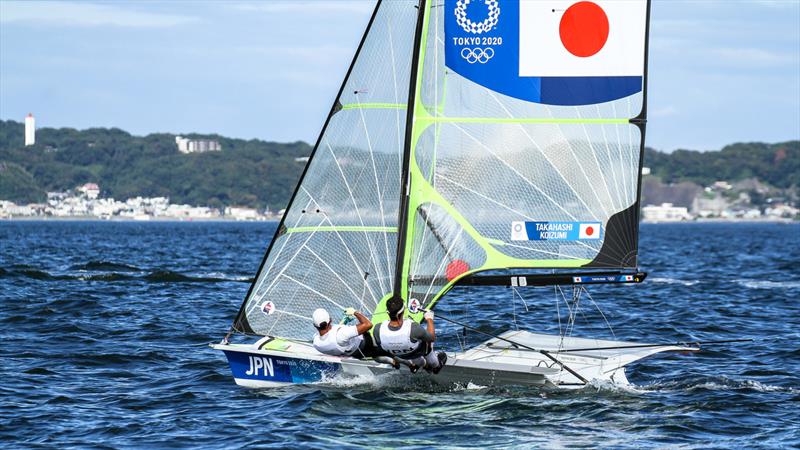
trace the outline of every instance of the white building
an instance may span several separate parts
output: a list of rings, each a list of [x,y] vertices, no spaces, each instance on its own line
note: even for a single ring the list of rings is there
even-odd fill
[[[76,188],[76,190],[86,196],[88,199],[93,200],[98,198],[100,193],[100,187],[95,183],[87,183],[83,185]]]
[[[224,211],[225,216],[241,221],[244,220],[258,220],[263,218],[255,208],[237,207],[227,207]]]
[[[212,140],[194,140],[182,137],[183,136],[176,136],[175,139],[178,150],[182,153],[190,153],[214,151],[221,151],[221,146],[218,141]]]
[[[25,146],[30,146],[35,144],[35,120],[32,114],[30,112],[25,119]]]
[[[659,206],[653,205],[648,205],[642,208],[643,219],[647,221],[656,222],[681,221],[690,219],[691,217],[686,207],[677,207],[670,203],[663,203]]]
[[[729,203],[720,195],[716,195],[712,198],[696,197],[693,201],[691,209],[694,214],[702,218],[717,217],[722,217],[724,216],[723,212],[729,207]]]

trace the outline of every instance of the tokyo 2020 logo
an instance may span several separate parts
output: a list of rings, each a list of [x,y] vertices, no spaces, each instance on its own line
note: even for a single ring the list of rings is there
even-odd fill
[[[481,34],[489,31],[497,25],[499,19],[500,11],[498,0],[482,0],[486,7],[488,15],[483,21],[478,22],[474,22],[467,17],[467,8],[473,0],[457,0],[454,12],[458,25],[466,32],[476,34]]]

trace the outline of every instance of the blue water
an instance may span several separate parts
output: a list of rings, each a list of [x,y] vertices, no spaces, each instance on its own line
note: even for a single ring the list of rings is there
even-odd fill
[[[237,310],[274,228],[274,224],[194,223],[0,222],[0,443],[9,447],[251,447],[256,448],[373,446],[390,447],[713,447],[717,448],[798,447],[800,437],[800,225],[773,224],[687,224],[642,226],[641,264],[651,274],[644,285],[601,287],[590,291],[618,338],[659,342],[705,339],[754,338],[753,343],[716,347],[691,355],[670,354],[646,359],[629,367],[629,389],[595,383],[575,392],[552,392],[526,388],[438,387],[416,379],[409,382],[392,377],[326,386],[299,386],[263,392],[245,390],[233,384],[223,355],[206,347],[221,338]],[[471,320],[474,326],[497,331],[517,325],[535,331],[559,331],[553,288],[520,290],[523,300],[504,287],[481,291],[466,289],[454,290],[441,305],[440,314]],[[611,335],[592,303],[584,301],[575,334]],[[445,339],[452,351],[460,346],[452,335]],[[468,334],[471,344],[482,340]],[[442,323],[445,335],[454,331]]]

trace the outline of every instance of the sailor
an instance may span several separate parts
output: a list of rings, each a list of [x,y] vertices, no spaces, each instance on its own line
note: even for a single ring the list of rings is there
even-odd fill
[[[435,374],[439,372],[446,362],[448,356],[443,352],[434,355],[432,344],[435,340],[434,315],[432,311],[425,312],[424,318],[427,323],[427,329],[410,319],[404,319],[405,303],[401,297],[395,296],[388,300],[386,304],[389,320],[381,323],[373,332],[375,344],[390,354],[402,360],[408,361],[412,372],[416,372],[421,367]]]
[[[360,322],[356,325],[349,325],[333,324],[329,314],[324,308],[318,308],[313,313],[313,322],[318,332],[313,341],[314,348],[321,353],[333,356],[349,356],[359,359],[380,356],[386,354],[373,344],[371,336],[368,332],[373,326],[370,320],[359,312],[350,307],[344,311],[346,315],[353,316]]]

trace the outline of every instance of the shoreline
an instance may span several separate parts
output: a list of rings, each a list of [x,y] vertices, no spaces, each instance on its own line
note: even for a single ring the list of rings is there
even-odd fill
[[[93,216],[70,216],[64,217],[20,216],[18,217],[0,217],[0,222],[64,222],[85,221],[108,222],[152,223],[165,222],[173,223],[180,222],[192,223],[199,222],[209,222],[274,223],[280,222],[280,218],[269,218],[253,220],[220,217],[212,218],[187,218],[156,216],[145,219],[139,219],[123,217],[104,218]],[[640,224],[652,225],[675,224],[724,223],[729,224],[738,224],[779,223],[783,224],[800,223],[800,220],[784,218],[740,219],[714,218],[705,218],[707,219],[664,221],[641,220]]]
[[[659,224],[692,224],[715,223],[730,223],[737,224],[780,223],[785,224],[800,223],[798,220],[789,218],[771,218],[749,219],[710,218],[701,218],[703,219],[685,220],[665,220],[661,221],[647,220],[643,220],[639,223],[648,225]]]

